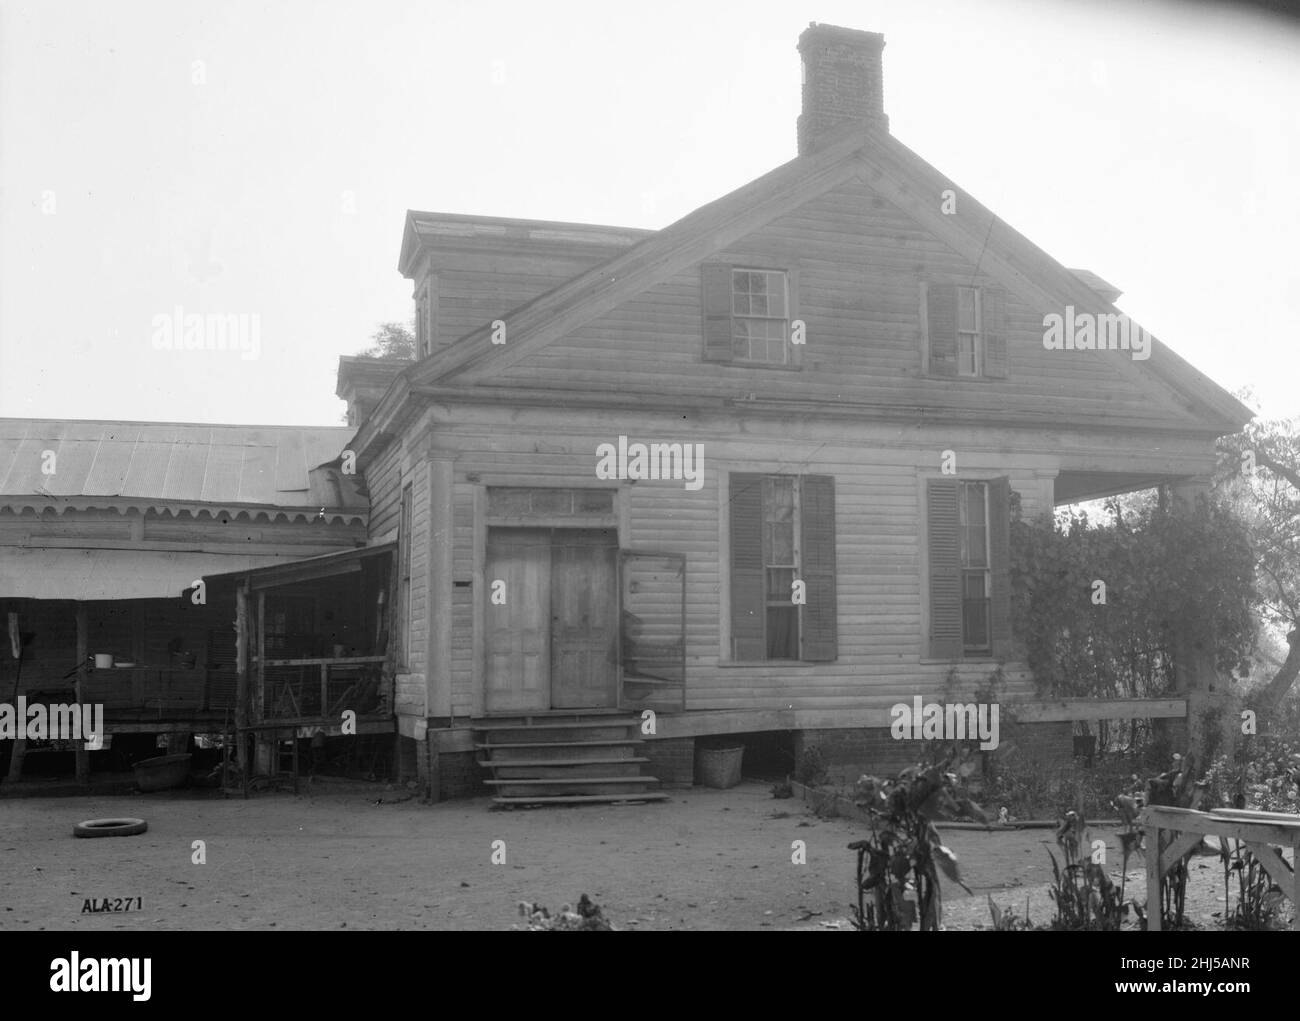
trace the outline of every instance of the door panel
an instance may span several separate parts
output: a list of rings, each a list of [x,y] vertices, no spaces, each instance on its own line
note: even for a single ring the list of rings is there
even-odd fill
[[[508,529],[489,529],[486,560],[485,627],[486,660],[485,679],[485,707],[488,712],[533,711],[550,708],[550,623],[551,553],[548,536],[544,530]],[[492,591],[497,581],[504,582],[505,605],[493,604]]]
[[[596,708],[617,705],[617,549],[615,536],[607,530],[556,530],[551,565],[551,705],[555,708]]]

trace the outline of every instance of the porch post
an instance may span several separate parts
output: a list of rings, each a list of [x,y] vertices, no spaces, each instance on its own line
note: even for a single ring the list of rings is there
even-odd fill
[[[428,639],[425,665],[426,681],[426,717],[449,718],[452,714],[452,626],[453,556],[453,453],[430,450],[427,462],[429,495],[427,576],[426,580],[427,626]]]
[[[76,601],[76,642],[77,668],[75,690],[78,716],[84,719],[82,707],[87,678],[88,638],[88,622],[86,604],[81,601]],[[89,765],[88,752],[83,734],[83,740],[77,741],[75,748],[75,772],[77,783],[89,784]]]
[[[236,589],[236,667],[237,671],[235,721],[235,741],[239,754],[239,768],[246,777],[249,767],[247,747],[248,704],[249,694],[249,622],[248,583],[245,579]]]
[[[1226,678],[1221,680],[1216,670],[1217,643],[1213,617],[1202,612],[1198,612],[1176,623],[1174,646],[1177,692],[1187,697],[1187,749],[1194,758],[1194,767],[1198,773],[1211,764],[1206,760],[1209,754],[1232,754],[1237,732],[1234,695]],[[1175,515],[1191,515],[1200,500],[1208,498],[1211,487],[1209,477],[1195,476],[1170,486],[1172,510]],[[1205,725],[1210,720],[1217,720],[1217,727]]]

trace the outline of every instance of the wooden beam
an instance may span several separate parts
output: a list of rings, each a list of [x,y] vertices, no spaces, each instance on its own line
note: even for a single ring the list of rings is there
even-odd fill
[[[86,602],[78,601],[76,605],[76,629],[77,667],[75,689],[78,715],[82,713],[83,695],[87,678],[88,640],[88,623]],[[89,755],[85,740],[76,741],[75,760],[75,771],[77,783],[89,784]]]
[[[1172,840],[1166,849],[1162,850],[1159,855],[1159,875],[1163,877],[1202,842],[1204,835],[1197,833],[1182,833]]]
[[[1187,715],[1186,699],[1135,699],[1101,700],[1080,698],[1018,703],[1010,702],[1002,703],[1004,710],[1019,723],[1041,722],[1092,721],[1107,719],[1183,718]]]
[[[1249,842],[1245,845],[1258,861],[1261,867],[1269,877],[1271,881],[1284,890],[1294,881],[1294,871],[1292,867],[1283,857],[1279,848],[1261,843]],[[1300,910],[1299,903],[1296,910]]]

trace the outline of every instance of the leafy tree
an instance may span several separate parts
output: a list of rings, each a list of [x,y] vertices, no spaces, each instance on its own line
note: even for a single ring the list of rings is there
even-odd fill
[[[1244,431],[1219,442],[1220,460],[1215,480],[1216,490],[1248,525],[1254,546],[1257,584],[1265,626],[1285,641],[1285,656],[1255,697],[1256,708],[1269,713],[1277,708],[1300,673],[1300,418],[1254,421]]]
[[[1052,526],[1015,519],[1012,528],[1012,619],[1040,688],[1056,695],[1113,698],[1157,697],[1176,689],[1179,629],[1189,620],[1202,621],[1210,633],[1200,635],[1215,649],[1217,670],[1227,673],[1247,671],[1255,642],[1253,555],[1248,531],[1227,507],[1205,501],[1185,512],[1174,511],[1166,498],[1137,502],[1128,511],[1117,501],[1106,506],[1110,521],[1093,522],[1083,510],[1066,511]]]
[[[408,325],[392,322],[382,322],[371,336],[372,346],[358,353],[358,356],[391,360],[413,360],[416,352],[414,331],[414,320]]]

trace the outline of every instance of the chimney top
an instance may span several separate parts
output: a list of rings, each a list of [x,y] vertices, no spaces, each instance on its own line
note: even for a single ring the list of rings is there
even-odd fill
[[[797,126],[799,155],[815,151],[820,137],[845,123],[856,123],[864,127],[875,126],[888,130],[888,119],[883,110],[882,52],[885,37],[881,34],[812,22],[800,35],[798,45],[803,65],[802,109]]]

